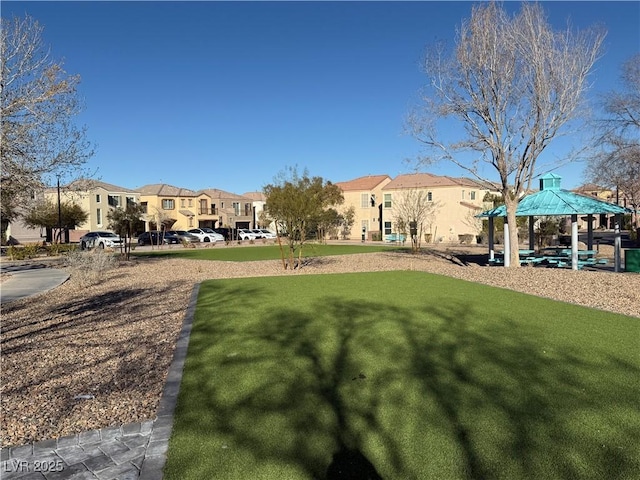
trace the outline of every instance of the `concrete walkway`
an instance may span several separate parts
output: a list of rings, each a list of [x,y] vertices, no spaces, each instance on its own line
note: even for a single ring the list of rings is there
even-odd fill
[[[27,445],[6,447],[0,450],[0,478],[8,480],[18,479],[25,480],[161,480],[173,423],[173,415],[177,400],[198,294],[199,284],[193,289],[159,405],[157,417],[152,420],[82,432],[75,435],[46,440]],[[2,303],[42,293],[56,287],[68,279],[68,275],[62,270],[42,266],[38,268],[25,268],[11,271],[11,277],[1,284]],[[10,271],[4,264],[1,271]]]
[[[60,285],[69,279],[69,275],[66,270],[57,268],[49,268],[45,263],[17,264],[9,264],[7,265],[3,263],[0,269],[1,272],[10,274],[9,278],[0,283],[0,299],[3,304],[23,298],[40,294],[48,291]]]

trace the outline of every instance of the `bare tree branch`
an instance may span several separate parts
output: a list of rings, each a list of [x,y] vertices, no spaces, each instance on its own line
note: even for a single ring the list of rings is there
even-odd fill
[[[445,159],[453,163],[483,182],[493,181],[483,173],[481,166],[485,164],[499,177],[509,219],[510,236],[517,246],[516,209],[521,195],[529,189],[536,170],[538,158],[554,138],[566,133],[571,123],[582,116],[582,96],[587,87],[588,74],[599,55],[605,32],[596,29],[574,32],[570,25],[565,31],[553,31],[540,4],[523,2],[520,12],[511,18],[500,4],[493,2],[474,5],[470,19],[463,21],[458,30],[455,48],[449,52],[441,43],[428,50],[423,66],[429,80],[421,106],[409,114],[408,129],[427,149],[422,164]],[[514,267],[518,265],[516,247],[511,253]],[[444,135],[437,127],[449,127]],[[471,152],[473,161],[466,157]]]

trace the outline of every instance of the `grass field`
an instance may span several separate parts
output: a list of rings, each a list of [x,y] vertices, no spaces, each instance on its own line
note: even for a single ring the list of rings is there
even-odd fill
[[[205,282],[201,287],[165,470],[167,479],[335,479],[339,478],[426,479],[585,479],[628,480],[637,477],[640,466],[640,360],[638,352],[639,320],[422,272],[381,272],[371,273],[220,280]],[[337,470],[368,471],[369,477],[339,476]]]
[[[134,251],[132,255],[145,257],[164,256],[202,260],[237,261],[250,261],[271,260],[281,258],[279,245],[237,246],[230,246],[217,245],[209,248],[184,248],[180,246],[174,246],[170,248],[166,246],[161,250]],[[365,253],[407,249],[403,247],[379,245],[342,245],[308,244],[303,247],[303,257],[309,257]],[[288,247],[285,247],[285,252],[288,252]]]

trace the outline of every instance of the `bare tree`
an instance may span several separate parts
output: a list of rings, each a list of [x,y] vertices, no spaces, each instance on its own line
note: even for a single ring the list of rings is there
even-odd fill
[[[587,87],[587,76],[599,54],[605,33],[596,29],[573,32],[571,28],[555,32],[546,20],[542,7],[536,3],[522,2],[521,11],[510,17],[500,4],[492,2],[474,6],[469,20],[463,22],[458,31],[455,50],[450,52],[440,43],[427,51],[423,68],[431,81],[425,91],[422,108],[411,113],[407,121],[413,135],[427,147],[427,155],[421,162],[426,163],[444,159],[452,162],[482,181],[490,181],[489,175],[499,174],[501,192],[505,200],[511,241],[510,266],[518,266],[518,238],[515,215],[520,198],[529,187],[534,176],[538,157],[555,137],[567,133],[562,129],[579,116],[582,95]],[[440,123],[451,119],[461,122],[464,128],[450,128],[445,137],[436,130]]]
[[[600,144],[603,149],[589,161],[586,174],[592,181],[601,185],[615,189],[617,193],[622,193],[633,211],[633,223],[636,228],[640,228],[640,222],[637,212],[640,207],[640,54],[636,54],[623,65],[621,77],[622,90],[610,92],[604,96],[603,104],[604,110],[604,117],[596,121],[596,126],[600,133]]]
[[[411,239],[413,252],[419,251],[421,247],[421,240],[424,230],[430,226],[433,222],[434,217],[440,207],[440,202],[429,201],[427,191],[423,189],[412,188],[410,189],[404,189],[400,192],[394,194],[394,199],[392,213],[395,223],[401,230],[408,228]]]
[[[27,18],[1,19],[0,84],[1,109],[0,113],[2,139],[0,147],[2,165],[1,182],[1,211],[3,228],[12,220],[19,216],[18,206],[22,204],[25,197],[42,189],[47,182],[47,175],[56,174],[67,176],[78,169],[93,153],[90,145],[85,138],[85,130],[76,128],[72,118],[81,111],[77,90],[80,77],[76,75],[69,75],[63,70],[61,62],[53,60],[42,42],[41,34],[44,29],[38,22],[27,16]]]

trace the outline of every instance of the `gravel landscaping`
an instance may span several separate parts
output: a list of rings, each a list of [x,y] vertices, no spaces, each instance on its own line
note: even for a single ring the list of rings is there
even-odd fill
[[[1,356],[3,377],[1,389],[1,446],[16,445],[77,433],[81,431],[154,418],[175,343],[194,284],[207,279],[220,278],[393,270],[413,270],[426,271],[618,313],[640,317],[640,275],[597,271],[579,271],[527,267],[515,269],[482,266],[472,262],[472,256],[453,256],[454,251],[442,250],[413,255],[391,252],[313,258],[298,272],[284,272],[279,260],[239,263],[163,258],[134,259],[106,272],[103,281],[88,287],[72,275],[70,280],[53,291],[31,299],[21,300],[2,306]]]

